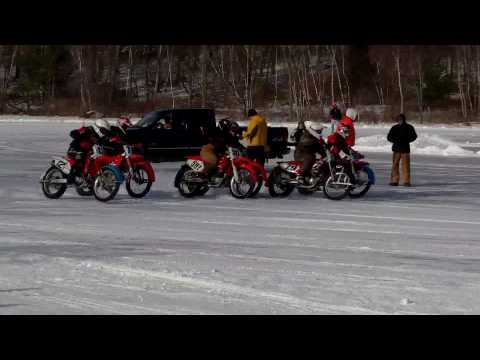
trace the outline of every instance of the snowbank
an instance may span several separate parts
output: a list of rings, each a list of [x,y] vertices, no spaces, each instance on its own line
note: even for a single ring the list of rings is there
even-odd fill
[[[411,144],[411,149],[414,154],[432,155],[455,156],[480,156],[480,151],[477,152],[461,147],[468,144],[459,144],[441,137],[439,135],[423,134],[419,134],[417,140]],[[392,144],[388,142],[385,135],[381,134],[377,134],[368,136],[357,138],[355,147],[358,151],[375,152],[391,152],[391,148]]]
[[[68,116],[40,116],[18,115],[0,115],[0,123],[69,123],[80,124],[84,123],[88,124],[93,122],[96,119],[88,119],[80,117]],[[108,121],[112,123],[119,119],[117,118],[104,118]],[[134,123],[141,119],[139,118],[129,118]]]

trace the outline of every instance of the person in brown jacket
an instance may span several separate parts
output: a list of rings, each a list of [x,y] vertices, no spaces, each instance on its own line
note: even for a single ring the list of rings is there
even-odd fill
[[[417,136],[414,127],[406,122],[406,118],[404,114],[399,114],[396,119],[399,122],[391,128],[388,134],[387,139],[388,141],[393,143],[392,148],[393,154],[390,186],[398,186],[400,175],[399,166],[400,168],[400,161],[402,164],[403,186],[411,186],[410,163],[410,143],[416,140]]]

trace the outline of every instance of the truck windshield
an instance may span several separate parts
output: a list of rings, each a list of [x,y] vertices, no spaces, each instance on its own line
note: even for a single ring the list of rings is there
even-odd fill
[[[140,121],[137,122],[136,126],[144,128],[148,127],[154,124],[160,117],[159,113],[155,112],[151,112],[153,113],[149,113],[143,117]]]

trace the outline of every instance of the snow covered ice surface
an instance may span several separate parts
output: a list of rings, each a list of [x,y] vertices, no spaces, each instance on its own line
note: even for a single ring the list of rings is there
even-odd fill
[[[236,200],[226,190],[214,189],[201,198],[183,199],[172,184],[180,162],[154,164],[158,179],[145,199],[130,199],[123,187],[115,199],[107,204],[78,196],[72,188],[59,200],[46,199],[40,190],[39,177],[48,165],[51,155],[63,154],[69,142],[68,132],[79,124],[46,122],[0,123],[0,314],[365,314],[451,314],[480,313],[480,161],[475,144],[480,143],[480,129],[419,129],[418,149],[434,146],[445,152],[437,156],[413,153],[413,188],[388,187],[391,154],[389,150],[364,153],[377,174],[377,183],[363,199],[331,201],[319,193],[307,198],[295,192],[288,199],[272,199],[264,189],[256,199]],[[377,135],[385,136],[388,128],[358,127],[358,141],[365,146],[385,146]],[[454,145],[471,152],[452,156],[447,148]]]

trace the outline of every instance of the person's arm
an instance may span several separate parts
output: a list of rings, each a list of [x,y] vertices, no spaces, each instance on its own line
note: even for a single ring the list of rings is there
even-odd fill
[[[343,121],[342,123],[341,119],[337,125],[337,128],[336,126],[335,132],[338,132],[341,127],[343,126]]]
[[[251,120],[248,125],[247,130],[244,132],[243,137],[244,138],[250,139],[251,138],[256,134],[258,125],[256,121],[252,120]]]
[[[79,137],[79,131],[75,129],[76,130],[72,130],[70,133],[70,137],[74,139],[75,140],[77,140]]]
[[[356,135],[354,126],[353,123],[351,127],[350,138],[349,143],[351,144],[349,144],[352,148],[355,145]]]
[[[394,136],[394,127],[392,127],[389,132],[387,136],[387,140],[392,143],[396,142],[395,141]]]
[[[251,131],[249,137],[251,138],[255,137],[256,133],[257,135],[258,129],[258,125],[254,127]]]
[[[411,126],[411,129],[409,142],[413,142],[417,139],[417,135],[415,130],[413,126]]]

